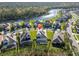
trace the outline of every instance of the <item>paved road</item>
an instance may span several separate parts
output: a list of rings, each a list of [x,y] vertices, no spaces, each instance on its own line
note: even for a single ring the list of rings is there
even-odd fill
[[[76,40],[73,36],[71,26],[72,26],[72,22],[77,20],[73,19],[70,19],[69,23],[67,24],[69,25],[66,30],[67,30],[68,34],[70,35],[69,38],[72,42],[72,46],[76,47],[79,51],[79,46]]]

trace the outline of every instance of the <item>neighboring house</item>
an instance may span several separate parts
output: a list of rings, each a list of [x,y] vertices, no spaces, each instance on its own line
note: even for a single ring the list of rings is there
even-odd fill
[[[77,33],[79,33],[79,24],[77,24],[76,27]]]
[[[56,21],[57,22],[53,24],[52,27],[54,31],[61,28],[61,27],[60,23]]]
[[[14,38],[12,38],[14,37],[10,35],[12,34],[9,34],[5,35],[5,37],[3,41],[3,43],[1,49],[2,50],[9,48],[15,48],[16,46],[16,42]]]
[[[54,40],[53,38],[52,44],[56,47],[63,47],[64,45],[64,37],[63,32],[59,32],[57,35],[57,36]]]
[[[52,42],[53,46],[57,47],[61,47],[64,46],[64,43],[61,37],[59,35],[54,41],[53,39],[53,44]]]
[[[69,18],[70,20],[71,16],[72,15],[65,15],[60,18],[56,20],[60,22],[60,23],[68,21]]]

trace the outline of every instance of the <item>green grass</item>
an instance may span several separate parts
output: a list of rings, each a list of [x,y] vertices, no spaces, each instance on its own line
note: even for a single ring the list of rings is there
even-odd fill
[[[74,33],[77,33],[76,29],[75,28],[71,31]]]
[[[78,40],[79,40],[79,35],[74,35],[75,39]]]
[[[76,35],[76,36],[78,39],[79,41],[79,35]]]
[[[77,31],[75,27],[73,27],[74,25],[71,27],[73,33],[77,33]]]
[[[67,23],[63,22],[61,24],[61,30],[65,30],[66,26],[66,24]]]
[[[21,48],[19,52],[18,54],[15,49],[10,50],[3,52],[5,53],[0,53],[0,56],[47,56],[48,54],[47,46],[45,45],[37,45],[37,48],[36,49],[32,51],[32,50],[31,46],[26,46],[25,48]],[[69,55],[67,54],[68,52],[67,51],[61,48],[51,47],[51,51],[50,49],[49,54],[51,56],[58,56]]]

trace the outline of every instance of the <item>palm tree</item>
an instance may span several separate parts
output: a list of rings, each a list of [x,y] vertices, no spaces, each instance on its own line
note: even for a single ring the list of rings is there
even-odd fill
[[[22,21],[18,23],[20,24],[19,25],[23,28],[25,24],[25,23],[26,22]]]
[[[36,47],[36,40],[37,34],[37,30],[31,29],[30,32],[30,36],[32,43],[32,52]]]
[[[10,32],[14,31],[14,25],[12,24],[10,24],[10,29],[9,30]]]
[[[48,40],[47,44],[48,54],[49,56],[49,52],[51,49],[52,45],[51,41],[53,38],[54,32],[50,30],[46,30],[47,36],[47,42]]]
[[[19,53],[20,49],[20,33],[17,32],[16,34],[17,46],[16,51],[17,49],[17,53]]]

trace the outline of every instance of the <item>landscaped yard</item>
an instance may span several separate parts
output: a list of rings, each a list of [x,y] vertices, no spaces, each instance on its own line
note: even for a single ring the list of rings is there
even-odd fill
[[[36,56],[42,56],[40,55],[44,56],[48,55],[48,53],[47,46],[45,45],[38,45],[36,49],[34,50],[31,49],[31,46],[28,46],[24,48],[21,48],[19,52],[17,53],[16,49],[11,49],[13,50],[6,51],[3,53],[4,52],[0,53],[1,56],[15,56],[19,55],[23,56],[27,55],[25,56],[31,56],[36,55],[34,56],[38,55]],[[57,55],[55,56],[59,55],[57,56],[62,55],[60,56],[64,55],[68,55],[68,52],[65,50],[61,48],[51,47],[51,50],[49,51],[49,55]]]

